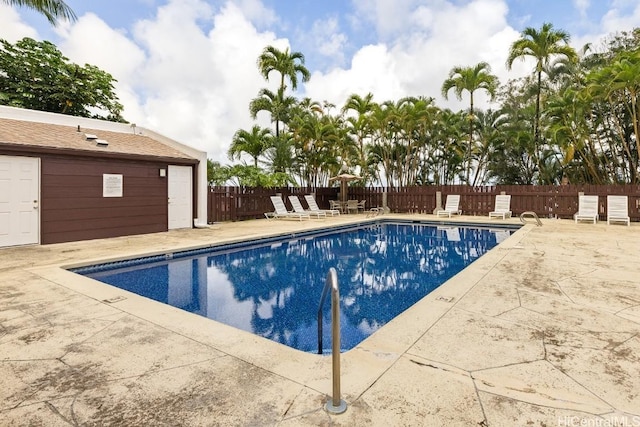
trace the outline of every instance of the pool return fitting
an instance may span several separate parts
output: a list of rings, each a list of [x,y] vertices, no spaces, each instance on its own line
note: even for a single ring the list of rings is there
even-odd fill
[[[318,354],[322,354],[322,338],[323,334],[322,317],[323,306],[329,289],[331,289],[331,307],[332,329],[332,372],[333,394],[332,399],[327,402],[324,409],[331,414],[341,414],[346,411],[347,405],[345,401],[341,399],[340,392],[340,352],[341,348],[340,337],[340,319],[339,304],[340,300],[339,289],[336,270],[332,267],[328,272],[320,301],[318,312]]]

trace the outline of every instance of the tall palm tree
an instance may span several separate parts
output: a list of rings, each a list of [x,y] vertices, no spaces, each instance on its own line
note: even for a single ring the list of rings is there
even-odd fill
[[[519,58],[523,60],[528,57],[534,58],[536,62],[535,71],[537,82],[536,102],[533,135],[535,144],[539,144],[540,124],[540,104],[542,85],[542,75],[552,58],[565,56],[568,60],[575,62],[578,58],[576,51],[569,44],[571,35],[563,30],[556,30],[551,23],[544,23],[539,31],[531,27],[527,27],[521,34],[521,38],[517,40],[511,45],[508,57],[506,63],[508,69],[511,69],[514,61]]]
[[[352,94],[345,103],[342,109],[342,114],[349,114],[350,110],[355,113],[346,118],[346,124],[348,128],[348,133],[350,137],[354,138],[358,151],[358,155],[357,162],[360,167],[360,173],[367,181],[367,161],[365,147],[365,141],[370,135],[370,122],[369,118],[373,111],[375,104],[373,101],[373,94],[369,92],[366,96],[362,97],[356,94]]]
[[[257,62],[259,70],[263,77],[268,80],[271,72],[276,70],[280,75],[280,83],[276,95],[272,102],[281,106],[289,106],[290,102],[285,102],[286,79],[289,80],[292,90],[296,90],[298,85],[298,74],[302,75],[302,81],[305,82],[309,80],[310,76],[310,72],[304,65],[304,55],[299,52],[290,52],[288,48],[283,52],[272,46],[267,46],[259,57]],[[276,137],[280,137],[280,122],[286,122],[286,118],[282,117],[287,113],[281,110],[281,116],[273,118],[276,124]],[[262,89],[260,97],[270,90]]]
[[[504,137],[504,131],[500,128],[504,123],[506,118],[500,110],[495,110],[489,109],[485,111],[478,111],[475,131],[478,139],[477,151],[474,155],[477,165],[474,177],[471,183],[472,186],[481,185],[485,185],[487,181],[488,168],[487,168],[490,157],[496,145],[500,143],[500,139]]]
[[[242,153],[246,153],[253,158],[255,168],[258,166],[258,159],[267,149],[271,147],[271,139],[272,135],[270,129],[262,128],[258,125],[254,125],[250,132],[241,129],[236,132],[233,138],[228,154],[231,159],[235,158],[239,158]]]
[[[458,100],[462,100],[462,91],[468,91],[470,95],[469,126],[469,143],[467,151],[467,165],[466,178],[468,184],[470,180],[471,160],[471,155],[473,144],[474,123],[475,119],[474,112],[474,92],[483,89],[494,99],[499,82],[497,77],[491,74],[491,69],[488,63],[481,62],[472,67],[466,67],[456,66],[450,72],[442,87],[442,94],[445,99],[448,99],[448,93],[453,88]]]
[[[304,55],[300,52],[290,52],[288,48],[283,52],[272,46],[267,46],[258,59],[258,67],[265,80],[269,80],[269,75],[272,71],[276,71],[280,73],[280,88],[284,90],[285,86],[285,79],[288,78],[291,84],[291,89],[296,91],[298,84],[298,74],[302,75],[302,81],[305,82],[309,80],[310,76],[310,72],[304,65],[305,60]]]
[[[36,11],[44,15],[53,26],[57,25],[59,19],[71,21],[76,21],[76,16],[72,9],[62,0],[0,0],[1,2],[10,6],[26,7]]]

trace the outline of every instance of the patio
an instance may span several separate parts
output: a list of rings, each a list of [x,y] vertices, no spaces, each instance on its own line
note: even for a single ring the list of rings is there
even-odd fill
[[[322,407],[331,395],[331,358],[304,353],[209,320],[73,274],[59,268],[109,259],[119,259],[247,239],[274,234],[365,220],[365,215],[347,215],[319,220],[298,221],[258,220],[218,224],[208,229],[178,230],[169,232],[92,241],[0,249],[0,425],[68,425],[303,426],[330,425],[353,426],[501,426],[524,425],[571,426],[597,422],[631,426],[640,424],[640,264],[640,225],[574,224],[573,220],[543,219],[543,227],[527,225],[354,349],[342,355],[342,396],[349,406],[343,415],[329,415]],[[463,216],[449,222],[487,222],[488,218]],[[397,215],[401,218],[436,220],[435,215]],[[520,223],[516,219],[490,223]]]

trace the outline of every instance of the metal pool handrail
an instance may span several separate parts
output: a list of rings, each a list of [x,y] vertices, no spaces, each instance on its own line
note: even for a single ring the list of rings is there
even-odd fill
[[[347,407],[346,402],[341,399],[340,392],[340,320],[339,305],[340,297],[336,269],[330,268],[328,272],[319,305],[318,314],[318,354],[322,354],[322,337],[323,333],[322,316],[323,306],[329,289],[331,289],[332,323],[332,372],[333,396],[331,400],[326,403],[325,408],[328,412],[335,414],[340,414],[346,411]]]
[[[527,211],[520,214],[520,221],[524,224],[528,223],[526,220],[527,217],[530,217],[536,221],[537,226],[542,226],[542,223],[535,212],[531,211]]]

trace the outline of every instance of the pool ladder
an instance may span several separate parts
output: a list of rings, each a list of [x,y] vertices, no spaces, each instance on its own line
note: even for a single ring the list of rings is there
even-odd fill
[[[542,226],[542,223],[535,212],[531,211],[527,211],[520,214],[520,220],[523,224],[527,224],[527,218],[531,218],[532,219],[536,222],[537,226]]]
[[[333,394],[332,399],[327,402],[324,409],[331,414],[340,414],[346,411],[347,405],[345,401],[341,399],[340,392],[340,352],[341,348],[340,337],[340,318],[339,305],[340,297],[336,269],[330,268],[328,272],[319,305],[318,314],[318,354],[322,354],[322,346],[323,326],[322,317],[323,306],[329,289],[331,289],[332,339],[332,374]]]

